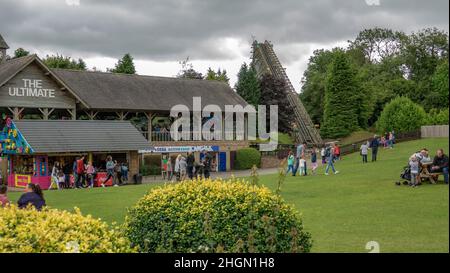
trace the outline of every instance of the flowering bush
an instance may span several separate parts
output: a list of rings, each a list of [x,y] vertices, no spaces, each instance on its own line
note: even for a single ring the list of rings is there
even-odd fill
[[[90,216],[83,216],[78,209],[73,213],[51,209],[45,209],[42,211],[37,211],[33,208],[25,209],[19,209],[15,206],[12,206],[4,208],[0,208],[0,253],[8,252],[45,253],[65,252],[96,253],[132,252],[136,249],[130,248],[130,243],[116,228],[110,229],[105,223]]]
[[[125,222],[125,232],[133,244],[142,252],[255,252],[259,253],[272,252],[309,252],[311,245],[310,234],[304,231],[301,219],[293,207],[286,204],[279,196],[272,193],[268,188],[251,185],[247,182],[233,179],[227,181],[209,180],[188,181],[153,189],[128,211]]]

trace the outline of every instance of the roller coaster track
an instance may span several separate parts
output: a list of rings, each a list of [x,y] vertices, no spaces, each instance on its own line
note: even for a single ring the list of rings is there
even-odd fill
[[[295,124],[298,129],[295,133],[296,140],[301,143],[305,142],[311,145],[317,145],[323,142],[311,119],[287,75],[285,70],[274,51],[273,46],[270,42],[266,41],[263,43],[259,43],[255,40],[253,44],[253,64],[260,78],[261,77],[268,72],[276,78],[285,82],[286,87],[285,92],[290,106],[293,110],[295,117]]]

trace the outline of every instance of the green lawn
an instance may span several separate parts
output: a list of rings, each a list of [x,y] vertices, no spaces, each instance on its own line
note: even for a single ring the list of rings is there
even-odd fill
[[[312,233],[314,243],[313,252],[367,252],[364,245],[371,240],[379,243],[381,252],[449,252],[449,190],[447,185],[430,185],[426,184],[415,189],[404,186],[398,187],[393,184],[399,179],[399,175],[409,156],[420,148],[427,147],[432,151],[442,147],[448,152],[448,139],[427,139],[397,145],[394,150],[381,150],[378,163],[363,165],[358,154],[349,155],[335,165],[341,173],[335,176],[324,176],[321,168],[318,176],[300,177],[287,177],[281,193],[288,203],[294,204],[303,215],[305,228]],[[64,191],[60,192],[54,191],[45,193],[48,204],[53,207],[63,209],[71,209],[75,206],[79,207],[84,213],[99,217],[109,222],[122,222],[127,209],[148,190],[157,185],[141,185],[116,188]],[[276,185],[276,175],[260,176],[260,181],[273,190]],[[16,200],[19,193],[10,193],[11,199]]]

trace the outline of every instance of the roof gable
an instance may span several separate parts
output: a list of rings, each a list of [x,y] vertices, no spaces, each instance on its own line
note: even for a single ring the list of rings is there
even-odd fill
[[[1,35],[0,33],[0,49],[9,49],[9,47],[7,43],[5,41]]]

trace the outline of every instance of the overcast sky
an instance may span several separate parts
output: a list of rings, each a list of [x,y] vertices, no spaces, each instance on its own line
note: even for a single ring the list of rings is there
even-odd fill
[[[129,51],[135,59],[138,74],[175,76],[180,68],[178,62],[189,56],[196,70],[204,73],[208,67],[227,69],[233,86],[240,65],[250,57],[252,36],[261,41],[270,40],[298,92],[301,78],[310,56],[315,49],[347,45],[346,41],[355,37],[360,30],[376,26],[411,32],[427,27],[436,27],[448,31],[449,0],[250,0],[94,0],[0,0],[0,32],[11,48],[9,54],[20,46],[40,56],[57,53],[85,59],[89,68],[96,67],[103,70],[114,65],[118,58]]]

